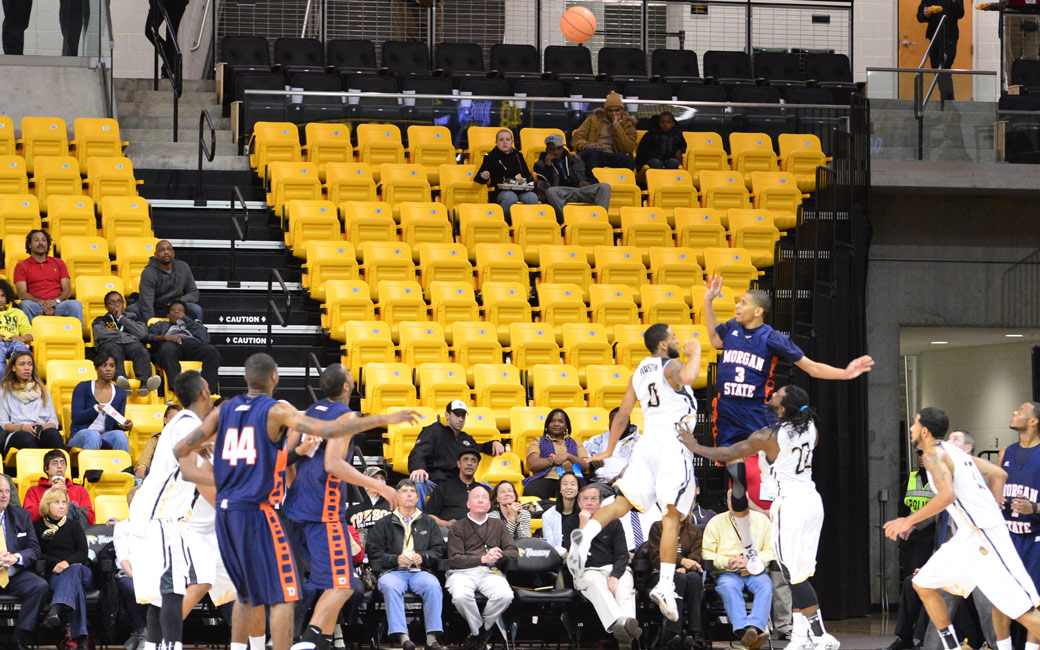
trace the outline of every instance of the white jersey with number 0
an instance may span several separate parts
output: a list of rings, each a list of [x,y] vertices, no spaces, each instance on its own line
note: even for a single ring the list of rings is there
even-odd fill
[[[969,527],[975,529],[985,529],[1004,526],[1004,518],[993,494],[971,456],[952,444],[942,441],[935,443],[948,453],[953,465],[953,474],[952,481],[955,499],[946,509],[959,527]],[[928,472],[929,483],[935,485],[932,475]]]
[[[768,468],[773,479],[777,495],[785,495],[795,490],[816,489],[812,476],[812,459],[817,440],[817,433],[814,423],[810,421],[805,430],[799,433],[790,423],[782,423],[775,431],[779,452]]]
[[[663,433],[674,437],[677,423],[689,418],[691,429],[694,424],[697,408],[697,402],[690,387],[683,385],[677,390],[671,386],[664,374],[664,369],[670,359],[647,357],[639,364],[632,377],[632,385],[641,406],[644,422],[644,433],[651,436],[659,433]],[[640,444],[647,444],[645,438]]]

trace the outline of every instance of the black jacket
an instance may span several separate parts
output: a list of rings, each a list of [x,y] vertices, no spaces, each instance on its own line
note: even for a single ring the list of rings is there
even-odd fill
[[[552,187],[578,187],[581,182],[589,182],[584,161],[578,156],[565,152],[564,156],[553,164],[549,164],[545,162],[546,155],[544,151],[534,165],[534,172]]]
[[[601,532],[592,540],[586,566],[593,567],[612,566],[611,577],[619,578],[624,574],[629,562],[629,556],[626,539],[623,527],[619,520],[615,520],[606,525]]]
[[[486,154],[475,178],[477,183],[486,183],[480,176],[485,171],[489,171],[490,177],[487,182],[490,186],[490,193],[493,198],[498,192],[497,184],[513,179],[518,175],[526,182],[530,182],[533,177],[524,157],[520,151],[513,149],[505,154],[496,147]]]
[[[958,20],[964,17],[965,11],[963,0],[921,0],[917,13],[917,20],[922,23],[927,23],[926,38],[932,39],[943,15],[947,16],[944,28],[947,38],[959,39],[959,33]],[[938,5],[943,7],[943,11],[926,17],[924,13],[925,7]]]
[[[158,261],[153,257],[142,271],[139,288],[142,320],[146,323],[150,318],[166,316],[170,302],[178,298],[190,303],[199,303],[200,294],[189,266],[185,262],[174,259],[170,273],[163,272]]]
[[[479,446],[472,437],[463,431],[456,436],[451,428],[438,421],[421,429],[414,446],[408,457],[408,468],[409,472],[421,469],[427,471],[432,481],[440,483],[458,475],[458,456],[463,448],[472,448],[483,454],[491,454],[493,442],[487,442]]]
[[[381,573],[397,569],[398,563],[397,559],[404,547],[404,526],[396,515],[392,513],[380,519],[369,531],[366,541],[366,551],[369,563],[377,572]],[[412,523],[412,535],[414,551],[422,557],[422,569],[431,571],[435,570],[437,562],[445,557],[446,544],[440,528],[430,516],[420,513],[418,518]]]
[[[675,158],[678,151],[680,156],[686,149],[686,143],[681,128],[677,125],[668,132],[662,132],[658,126],[660,116],[655,116],[651,118],[649,131],[641,139],[636,152],[636,169],[641,168],[649,160],[653,158],[664,160]]]
[[[56,564],[62,561],[66,561],[70,564],[87,564],[89,559],[87,542],[85,533],[80,524],[70,517],[67,517],[65,522],[51,538],[44,538],[43,533],[46,529],[45,519],[43,518],[34,522],[35,531],[40,542],[41,553],[39,557],[45,561],[46,570],[49,574]]]
[[[202,323],[190,317],[186,317],[177,323],[193,335],[193,337],[203,343],[210,343],[210,336],[208,331]],[[169,320],[162,320],[154,323],[148,327],[147,334],[145,341],[152,342],[155,336],[166,335],[173,325]]]
[[[19,570],[32,570],[36,561],[40,556],[41,551],[34,525],[28,511],[10,503],[4,511],[4,526],[5,538],[8,552],[21,554],[23,563],[19,566]]]

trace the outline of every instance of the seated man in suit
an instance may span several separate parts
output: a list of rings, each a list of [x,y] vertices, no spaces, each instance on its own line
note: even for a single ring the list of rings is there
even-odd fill
[[[49,592],[48,583],[31,569],[40,554],[40,548],[32,522],[26,510],[10,504],[14,486],[6,476],[0,476],[0,544],[0,594],[12,595],[20,599],[20,607],[9,647],[13,650],[28,650],[30,638],[37,625],[42,605]]]

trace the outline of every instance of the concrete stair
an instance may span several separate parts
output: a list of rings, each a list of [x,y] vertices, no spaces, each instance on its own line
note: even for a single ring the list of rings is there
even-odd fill
[[[232,142],[230,119],[221,117],[221,107],[216,102],[216,92],[213,80],[185,80],[178,107],[177,143],[173,141],[173,98],[169,82],[160,79],[159,90],[153,90],[152,79],[115,79],[116,110],[123,137],[130,142],[125,154],[133,161],[135,168],[194,169],[198,163],[198,126],[201,110],[207,110],[216,130],[216,154],[213,162],[203,161],[203,170],[248,170],[248,157],[237,155],[237,148]]]
[[[995,102],[947,101],[941,111],[938,101],[933,101],[926,107],[924,119],[924,161],[997,162],[997,156],[994,146],[994,123],[996,119]],[[917,160],[918,121],[913,117],[913,100],[882,100],[874,99],[870,102],[872,158],[888,160]]]

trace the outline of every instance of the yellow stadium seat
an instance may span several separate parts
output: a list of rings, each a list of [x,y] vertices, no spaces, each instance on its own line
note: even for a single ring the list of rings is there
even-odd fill
[[[486,320],[496,327],[499,341],[504,345],[509,345],[509,325],[515,322],[528,323],[532,322],[532,309],[526,283],[522,284],[515,282],[485,282],[481,288]]]
[[[501,441],[502,436],[497,424],[497,416],[493,409],[479,406],[469,406],[465,426],[466,432],[479,444],[494,441]]]
[[[415,281],[415,268],[410,247],[406,244],[398,242],[385,242],[365,241],[361,246],[364,261],[361,267],[363,277],[369,284],[375,299],[379,300],[379,283],[384,280],[405,281]]]
[[[473,366],[475,402],[481,407],[494,410],[498,429],[506,429],[510,427],[510,409],[516,406],[526,406],[526,391],[520,381],[519,370],[513,364],[477,364]]]
[[[700,208],[677,208],[674,213],[676,238],[678,246],[693,249],[698,252],[696,259],[698,263],[703,266],[703,258],[702,249],[708,247],[723,247],[727,245],[726,234],[724,223],[728,222],[727,212],[723,210]]]
[[[94,236],[98,235],[94,201],[87,196],[51,196],[48,205],[48,231],[54,242],[59,242],[63,236]],[[60,256],[60,247],[55,250]]]
[[[775,244],[780,238],[780,231],[775,226],[770,212],[759,210],[731,210],[729,211],[730,237],[733,246],[747,250],[752,264],[759,269],[773,266]]]
[[[650,325],[658,323],[677,324],[690,324],[691,315],[690,308],[685,299],[683,289],[677,285],[659,284],[647,284],[641,291],[643,314],[643,324]]]
[[[621,212],[621,219],[622,245],[643,248],[669,246],[674,245],[674,237],[666,214],[663,209],[650,207],[622,207]]]
[[[344,325],[344,338],[345,342],[342,348],[346,353],[343,364],[348,366],[355,378],[361,381],[366,381],[366,377],[360,375],[361,368],[366,364],[376,362],[382,363],[393,362],[396,357],[389,326],[379,321],[347,321]]]
[[[399,163],[384,163],[379,167],[380,179],[379,183],[380,193],[380,199],[390,204],[394,211],[395,215],[399,214],[400,204],[404,202],[414,202],[427,203],[431,202],[431,186],[427,180],[424,168],[418,165]]]
[[[514,282],[526,286],[530,283],[529,269],[525,261],[522,249],[516,244],[501,244],[479,243],[475,246],[476,258],[477,284],[482,290],[487,283]]]
[[[406,151],[408,162],[425,168],[428,182],[432,185],[438,185],[440,181],[440,165],[454,165],[457,153],[453,143],[451,133],[446,126],[437,126],[409,125],[407,129],[407,133],[409,146]]]
[[[590,438],[608,431],[609,421],[609,414],[606,409],[599,407],[572,406],[565,409],[571,424],[570,435],[581,445]]]
[[[145,198],[137,196],[106,196],[101,200],[100,205],[102,227],[101,234],[109,243],[108,249],[110,253],[115,253],[115,242],[121,237],[154,237],[151,220],[150,207],[148,202]]]
[[[68,156],[69,146],[67,127],[63,119],[55,117],[23,117],[21,121],[21,136],[20,143],[23,156],[26,160],[28,174],[35,174],[34,159],[39,156]]]
[[[417,405],[415,387],[412,381],[412,373],[410,367],[403,363],[368,363],[364,365],[365,387],[365,394],[363,410],[368,413],[383,413],[388,407],[411,407]]]
[[[379,166],[385,163],[405,163],[405,152],[402,144],[400,129],[392,124],[382,124],[366,123],[359,124],[356,131],[358,145],[357,152],[359,161],[369,163],[377,174],[375,180],[380,183],[382,171]]]
[[[134,485],[135,479],[133,475],[122,471],[133,467],[130,455],[127,451],[106,449],[92,450],[84,449],[79,454],[77,459],[80,477],[76,482],[86,487],[92,499],[96,499],[99,495],[108,495],[121,497],[125,500],[126,494]],[[84,472],[92,470],[101,470],[101,478],[96,482],[90,482],[83,479]]]
[[[36,196],[29,194],[9,195],[0,196],[0,232],[4,238],[10,235],[20,235],[23,239],[32,229],[40,229],[42,222],[40,214],[39,203]],[[24,242],[20,248],[24,253]]]
[[[749,191],[745,186],[744,180],[741,174],[733,171],[704,171],[700,173],[701,185],[702,207],[723,210],[734,208],[751,208]]]
[[[631,286],[623,284],[605,284],[601,283],[590,286],[590,314],[592,322],[606,328],[612,328],[616,325],[638,323],[640,319],[637,305],[635,299],[635,291]]]
[[[13,155],[0,155],[0,194],[29,194],[29,186],[25,160],[21,156]]]
[[[475,298],[474,288],[471,282],[461,281],[446,281],[439,280],[429,283],[428,290],[431,319],[441,324],[449,332],[451,324],[460,321],[478,321],[480,310]]]
[[[739,288],[734,288],[723,286],[723,291],[711,302],[719,324],[725,322],[736,316],[736,300],[747,287]],[[707,288],[702,285],[694,285],[691,290],[691,298],[694,324],[705,324],[705,319],[703,314],[704,306],[704,296]]]
[[[347,201],[340,204],[344,223],[344,238],[358,246],[368,241],[383,242],[392,242],[398,239],[397,234],[397,226],[393,216],[393,211],[390,205],[384,202],[376,201]],[[360,256],[358,261],[363,261],[363,251],[357,251]]]
[[[635,173],[629,169],[598,167],[591,171],[598,182],[608,183],[611,187],[611,193],[608,213],[612,226],[616,227],[620,226],[620,212],[622,207],[641,207],[643,203],[641,191],[636,183]]]
[[[520,130],[520,149],[529,169],[533,169],[534,164],[545,150],[545,138],[550,135],[558,135],[566,143],[566,135],[562,130],[555,128],[541,128],[525,127]]]
[[[436,202],[416,202],[406,201],[395,206],[395,211],[400,215],[401,241],[406,243],[412,248],[414,261],[418,262],[420,252],[418,247],[424,243],[437,243],[452,242],[452,228],[447,209],[443,204]]]
[[[44,470],[43,458],[51,449],[36,449],[29,448],[18,450],[15,460],[16,472],[16,482],[19,495],[20,503],[24,503],[25,495],[29,488],[38,483],[39,478],[46,476]],[[71,462],[67,450],[61,449],[67,463],[67,467],[71,468]]]
[[[448,362],[448,348],[442,326],[435,322],[403,322],[398,324],[401,355],[402,362],[409,366],[414,368],[426,363],[443,363]]]
[[[526,323],[514,322],[509,325],[511,355],[512,361],[520,370],[526,371],[538,364],[554,364],[560,361],[560,351],[552,327],[542,323]]]
[[[643,249],[635,246],[596,246],[594,250],[596,278],[598,284],[622,284],[627,285],[635,291],[637,296],[641,286],[647,282],[647,271],[643,259]]]
[[[649,248],[651,281],[655,284],[673,284],[685,287],[695,284],[700,284],[703,280],[703,270],[697,262],[698,251],[692,248],[682,247],[670,247],[658,248]]]
[[[408,474],[408,456],[413,448],[421,429],[437,421],[438,415],[435,410],[420,406],[413,407],[422,416],[419,422],[394,424],[389,426],[383,447],[385,458],[391,462],[394,471],[403,474]],[[391,407],[387,411],[388,415],[400,410],[400,407]]]
[[[550,408],[565,408],[569,406],[584,405],[584,392],[579,382],[577,369],[571,365],[555,363],[556,364],[538,364],[529,370],[530,380],[533,390],[534,402],[536,406],[546,406]]]
[[[751,256],[746,249],[738,248],[709,248],[704,250],[705,258],[705,270],[707,276],[718,275],[722,277],[723,285],[746,290],[752,281],[756,280],[761,274],[751,262]]]
[[[428,321],[426,304],[423,299],[422,290],[418,283],[413,280],[381,280],[378,287],[376,306],[379,319],[391,327],[391,337],[397,342],[397,324],[407,321],[420,322]]]
[[[285,242],[295,257],[306,260],[306,242],[311,240],[326,241],[334,241],[341,237],[340,224],[335,204],[324,200],[291,200],[284,205],[288,228],[285,234]]]
[[[531,406],[521,405],[510,408],[509,419],[509,428],[513,446],[521,456],[526,457],[527,448],[531,441],[544,435],[545,423],[551,409],[543,406]]]
[[[74,281],[82,276],[94,276],[109,275],[112,271],[108,253],[108,242],[102,237],[64,237],[60,244],[62,252],[62,259],[68,268],[69,273]],[[74,290],[73,297],[77,297],[78,293]]]
[[[562,243],[561,229],[556,219],[555,211],[550,206],[543,204],[528,204],[518,203],[513,205],[510,212],[515,243],[521,247],[524,251],[526,263],[536,266],[539,262],[539,252],[538,247],[542,245],[557,245]]]
[[[83,360],[85,349],[82,330],[82,324],[75,317],[49,316],[39,316],[32,321],[33,333],[32,345],[36,367],[42,379],[47,380],[47,363],[54,360]]]
[[[587,262],[592,263],[592,248],[596,246],[612,246],[614,242],[613,230],[606,210],[598,206],[592,205],[566,204],[563,209],[564,230],[564,244],[569,245],[583,246],[587,252]]]
[[[613,353],[609,340],[607,328],[599,324],[577,323],[564,323],[562,327],[562,346],[564,363],[576,367],[579,371],[579,380],[584,386],[585,382],[585,367],[591,364],[610,364],[613,360]]]
[[[15,266],[27,257],[25,250],[25,242],[26,236],[19,234],[8,235],[3,237],[4,262],[5,274],[13,284],[13,278]],[[2,202],[2,197],[0,197],[0,202]]]
[[[75,288],[73,294],[82,305],[83,309],[83,333],[92,340],[92,333],[91,324],[94,318],[105,314],[104,295],[111,291],[118,291],[125,299],[126,293],[122,279],[114,275],[99,275],[73,275],[74,284]],[[73,267],[70,265],[70,275]]]
[[[538,285],[537,292],[541,316],[540,321],[553,328],[557,342],[562,342],[563,336],[561,326],[566,323],[587,323],[588,319],[587,307],[584,301],[581,287],[571,283],[559,283],[543,282]]]
[[[441,164],[439,170],[440,200],[451,212],[464,204],[486,204],[488,200],[488,187],[484,184],[477,182],[475,176],[478,166],[474,165]]]
[[[694,186],[691,173],[682,169],[669,170],[663,169],[650,169],[646,171],[648,205],[663,210],[670,210],[681,207],[699,207],[698,192]]]
[[[460,400],[467,403],[470,401],[470,390],[466,378],[466,372],[461,364],[453,363],[423,363],[418,370],[418,383],[422,404],[440,412],[444,411],[447,404],[453,400]]]
[[[307,200],[319,200],[323,198],[321,182],[315,165],[311,163],[298,163],[275,161],[269,164],[267,170],[268,178],[267,183],[268,191],[267,200],[268,204],[281,219],[283,215],[283,206],[287,201],[296,199]]]
[[[87,166],[86,185],[87,191],[96,204],[100,203],[105,196],[138,196],[137,187],[140,183],[135,179],[131,160],[125,157],[117,157],[92,157],[87,160]]]
[[[321,315],[323,327],[329,331],[331,339],[344,342],[343,324],[348,321],[375,321],[374,305],[372,301],[369,286],[361,280],[327,280],[324,285],[325,297],[323,306],[325,312]]]
[[[589,406],[609,410],[619,406],[626,392],[632,371],[630,367],[622,365],[591,365],[585,368],[588,391],[588,400]],[[649,353],[640,356],[635,360],[636,365]],[[645,345],[642,351],[646,352]]]
[[[751,190],[751,173],[755,171],[764,171],[769,172],[778,170],[777,157],[773,149],[772,141],[769,135],[764,133],[744,133],[736,132],[729,135],[731,158],[731,167],[733,171],[743,174],[746,188]]]
[[[582,290],[584,298],[592,281],[592,270],[588,262],[585,250],[579,246],[556,245],[539,247],[539,253],[541,272],[540,282],[577,284]]]
[[[503,350],[498,338],[495,326],[491,323],[476,321],[454,321],[445,327],[450,334],[451,345],[454,361],[467,369],[467,381],[475,379],[473,368],[478,364],[501,364]]]
[[[337,240],[331,241],[318,241],[312,240],[305,243],[306,259],[303,265],[302,285],[309,293],[312,299],[320,301],[325,300],[325,281],[330,280],[358,280],[359,270],[353,244],[348,241]]]
[[[729,158],[724,149],[723,140],[719,133],[709,132],[683,132],[687,147],[682,166],[689,171],[694,185],[700,187],[700,172],[705,170],[710,171],[726,171],[730,169]]]
[[[116,274],[122,279],[125,287],[130,287],[140,276],[142,271],[153,257],[158,240],[153,237],[142,238],[132,237],[123,237],[116,242],[115,253]]]
[[[467,128],[467,139],[468,145],[466,153],[469,164],[474,165],[478,168],[481,166],[485,154],[495,148],[497,134],[501,127],[488,127],[472,126]]]
[[[125,495],[111,494],[99,494],[93,498],[93,503],[95,511],[96,522],[101,523],[106,522],[110,519],[114,519],[123,521],[129,518],[129,506]],[[127,475],[132,481],[134,477]]]
[[[127,434],[130,436],[132,457],[137,458],[150,437],[161,432],[164,427],[164,415],[167,404],[148,404],[128,402],[126,406],[125,417],[133,422],[133,429]]]
[[[312,122],[305,125],[305,135],[306,143],[302,148],[303,160],[316,165],[320,178],[324,181],[326,177],[326,167],[328,163],[353,163],[354,155],[349,126],[344,124]]]
[[[80,382],[96,379],[96,372],[92,362],[81,358],[73,359],[50,359],[45,365],[38,365],[37,369],[41,376],[46,376],[46,384],[48,392],[54,402],[55,411],[58,415],[60,424],[63,431],[69,431],[71,409],[65,409],[71,405],[71,396],[75,388]]]
[[[509,228],[505,221],[501,206],[496,203],[461,203],[456,206],[459,228],[458,242],[466,247],[471,261],[476,261],[476,246],[481,243],[498,244],[506,244],[511,243]],[[444,199],[444,191],[442,185],[442,199]],[[445,201],[446,206],[451,209],[450,205]],[[444,178],[442,172],[442,184]]]
[[[378,197],[372,166],[367,163],[337,162],[330,162],[325,164],[324,179],[325,197],[337,205],[353,201],[376,201]]]
[[[775,225],[782,230],[792,229],[797,223],[797,215],[803,199],[802,192],[797,186],[797,180],[792,172],[752,172],[752,194],[754,207],[772,212],[780,218],[775,220]]]
[[[73,124],[74,138],[72,144],[75,149],[80,165],[85,166],[88,158],[97,156],[112,157],[118,157],[123,155],[123,149],[130,143],[121,140],[118,122],[111,118],[85,118],[81,117],[75,119]]]
[[[781,134],[778,139],[781,170],[795,174],[798,187],[802,192],[811,193],[815,191],[816,185],[816,169],[820,166],[826,166],[829,160],[823,152],[819,137],[812,134]]]
[[[47,201],[50,196],[78,196],[83,194],[83,181],[81,177],[79,163],[75,157],[69,156],[37,156],[32,184],[40,204],[41,213],[47,213]]]
[[[256,122],[249,139],[250,163],[251,168],[255,169],[260,180],[266,178],[268,164],[272,162],[302,162],[302,156],[299,138],[298,127],[290,122]]]
[[[15,130],[13,120],[8,116],[0,116],[0,155],[16,155],[17,143],[15,136]]]
[[[633,324],[619,324],[614,326],[614,341],[615,363],[632,371],[637,367],[641,360],[649,354],[645,345],[644,335],[647,325],[631,323]]]
[[[496,485],[502,482],[508,482],[512,484],[518,495],[522,492],[524,475],[522,471],[523,461],[519,455],[511,451],[495,456],[482,456],[475,476],[476,480],[492,485]]]
[[[707,386],[708,371],[710,364],[716,361],[718,351],[711,345],[709,334],[706,326],[702,324],[687,326],[673,326],[680,343],[680,351],[687,340],[696,340],[700,344],[701,352],[701,359],[700,370],[696,379],[692,385],[693,389],[699,389]],[[682,354],[681,361],[687,361],[686,357]]]

